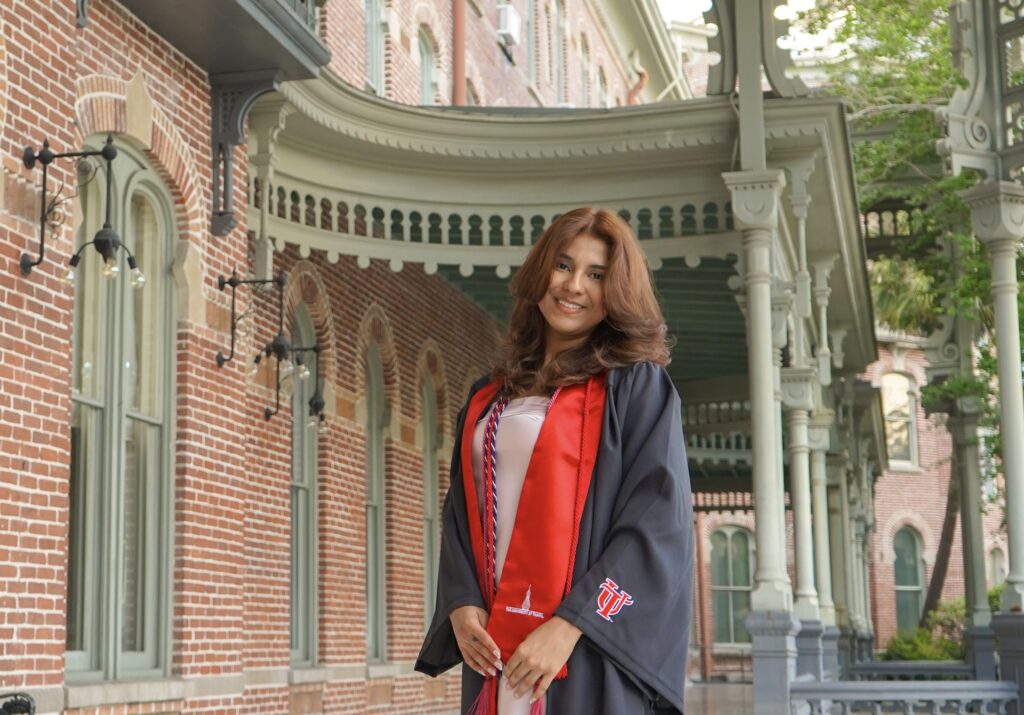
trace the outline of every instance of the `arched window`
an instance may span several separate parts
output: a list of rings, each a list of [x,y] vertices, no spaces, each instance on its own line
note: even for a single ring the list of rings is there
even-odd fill
[[[365,380],[366,428],[366,538],[367,656],[369,662],[383,662],[386,657],[385,566],[385,512],[384,493],[385,471],[384,436],[388,417],[385,400],[382,364],[379,349],[374,344],[367,351]]]
[[[902,527],[895,535],[893,543],[894,549],[894,587],[896,594],[897,628],[901,632],[913,632],[917,627],[923,606],[922,591],[923,576],[921,566],[919,537],[911,527]]]
[[[598,73],[598,106],[601,108],[608,108],[609,104],[607,79],[603,68],[599,68]]]
[[[529,82],[533,85],[537,84],[538,77],[537,38],[536,0],[527,0],[527,20],[526,24],[527,44],[527,52],[528,74]]]
[[[422,423],[423,445],[424,531],[424,594],[425,618],[428,625],[432,617],[436,600],[438,562],[439,558],[439,531],[438,430],[437,400],[433,380],[427,375],[422,387],[423,418]]]
[[[589,45],[585,35],[580,35],[579,55],[580,61],[580,107],[588,107],[590,104],[590,85],[591,77],[590,54]]]
[[[384,92],[385,29],[382,16],[382,0],[364,0],[364,11],[366,46],[366,80],[367,90],[375,94],[383,96]]]
[[[561,105],[566,103],[567,99],[566,87],[565,44],[567,19],[566,18],[566,8],[564,0],[555,0],[555,11],[556,15],[554,31],[555,35],[554,50],[555,79],[557,103]]]
[[[290,571],[291,589],[290,638],[291,660],[294,665],[312,666],[315,660],[317,624],[317,520],[317,420],[310,421],[309,403],[317,386],[311,374],[307,379],[294,378],[292,401],[292,474],[290,491],[291,545]],[[297,347],[311,347],[316,343],[316,337],[309,311],[305,304],[300,304],[296,310],[292,333],[292,344]],[[311,373],[318,367],[313,352],[304,352],[303,356],[307,367]]]
[[[882,399],[885,416],[888,453],[890,461],[907,466],[917,466],[917,460],[916,399],[913,383],[907,376],[899,373],[888,373],[882,377]]]
[[[170,578],[169,519],[173,437],[174,301],[171,268],[173,262],[174,214],[169,192],[145,159],[122,143],[113,166],[112,219],[147,280],[139,290],[131,286],[124,254],[117,254],[119,273],[108,280],[102,276],[100,256],[87,248],[74,280],[73,338],[66,646],[66,665],[77,679],[105,680],[164,676],[167,666],[162,654],[166,652]],[[105,167],[100,166],[96,177],[79,188],[83,219],[75,244],[91,240],[104,221]]]
[[[711,534],[711,586],[714,628],[714,643],[750,643],[750,637],[745,625],[745,620],[750,608],[753,563],[750,534],[745,530],[735,527],[724,527]]]
[[[420,103],[424,105],[431,105],[435,103],[436,94],[435,67],[436,60],[433,41],[425,28],[421,28],[418,37],[420,60]]]
[[[989,551],[987,561],[987,567],[988,587],[990,588],[1004,583],[1006,578],[1006,571],[1005,558],[1002,549],[998,547],[994,547]]]
[[[466,82],[466,106],[481,106],[481,100],[478,92],[473,82],[467,79]]]

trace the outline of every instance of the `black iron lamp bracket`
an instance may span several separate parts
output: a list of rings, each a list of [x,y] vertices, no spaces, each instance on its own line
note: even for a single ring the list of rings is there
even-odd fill
[[[112,135],[108,134],[106,141],[101,149],[88,151],[55,153],[50,148],[49,141],[45,139],[38,153],[30,147],[25,147],[22,157],[22,164],[31,171],[38,164],[42,166],[42,176],[39,227],[39,255],[35,257],[26,252],[21,255],[19,263],[20,270],[23,276],[30,275],[33,268],[42,263],[45,255],[45,241],[47,228],[60,203],[59,190],[53,198],[49,196],[48,178],[48,167],[55,159],[72,158],[80,159],[89,157],[100,156],[107,162],[106,185],[106,219],[103,227],[94,240],[84,245],[94,245],[107,259],[115,255],[118,248],[124,248],[129,255],[129,266],[134,269],[134,259],[113,230],[110,223],[112,180],[111,164],[118,154],[118,150],[113,144]],[[77,265],[83,245],[74,255],[71,262],[72,269]]]
[[[211,230],[214,235],[225,235],[238,224],[233,207],[233,160],[235,148],[244,141],[246,120],[254,103],[261,95],[276,90],[279,85],[279,70],[261,71],[211,75],[212,107],[212,142],[213,172],[212,190],[213,206]]]
[[[283,273],[269,279],[242,279],[238,277],[237,272],[233,270],[230,278],[220,275],[217,280],[218,288],[221,292],[227,287],[231,287],[230,349],[226,357],[220,350],[216,354],[215,359],[218,367],[222,367],[226,363],[234,358],[237,335],[237,327],[241,317],[237,312],[237,300],[236,293],[239,286],[244,285],[257,285],[278,284],[283,296],[283,287],[285,280]]]

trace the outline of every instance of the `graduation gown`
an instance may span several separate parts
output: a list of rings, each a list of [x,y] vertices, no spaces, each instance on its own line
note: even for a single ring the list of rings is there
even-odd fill
[[[665,369],[648,362],[609,371],[601,437],[594,472],[582,516],[571,590],[554,613],[578,627],[584,633],[568,659],[568,678],[552,682],[546,697],[547,715],[629,715],[682,713],[693,582],[694,534],[690,485],[683,438],[679,397]],[[458,438],[451,464],[451,483],[442,514],[442,538],[436,608],[415,668],[434,677],[463,661],[448,617],[454,609],[468,604],[485,608],[472,556]],[[465,664],[462,669],[462,713],[466,712],[480,690],[484,679]],[[624,600],[606,587],[608,579],[632,600],[608,620],[615,602]],[[462,438],[466,408],[459,415],[456,435]],[[474,385],[471,395],[488,382],[485,378]]]

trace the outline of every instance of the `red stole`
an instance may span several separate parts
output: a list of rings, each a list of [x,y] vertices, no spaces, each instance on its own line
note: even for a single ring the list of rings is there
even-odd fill
[[[485,578],[483,521],[479,512],[476,485],[472,469],[472,444],[476,425],[497,395],[498,384],[494,381],[478,391],[471,399],[462,435],[461,462],[472,548],[481,589],[490,612],[487,630],[500,648],[502,661],[507,662],[523,639],[538,626],[548,621],[571,587],[581,516],[588,492],[602,430],[607,376],[603,373],[591,377],[587,382],[562,388],[550,409],[539,433],[529,464],[519,501],[511,539],[497,593]]]

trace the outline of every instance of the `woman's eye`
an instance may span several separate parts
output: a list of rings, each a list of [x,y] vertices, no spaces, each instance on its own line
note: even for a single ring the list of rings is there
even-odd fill
[[[560,270],[565,271],[569,270],[569,265],[563,262],[557,262],[556,265],[557,269]]]
[[[594,280],[599,281],[603,279],[603,273],[595,272],[593,272],[588,275]]]

